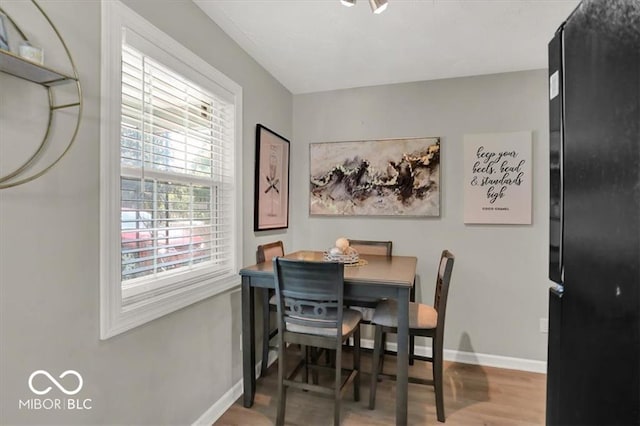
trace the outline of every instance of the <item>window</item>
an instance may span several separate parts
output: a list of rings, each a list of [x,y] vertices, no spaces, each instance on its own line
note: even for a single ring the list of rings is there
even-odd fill
[[[241,126],[241,88],[188,50],[118,2],[103,2],[103,116],[101,142],[102,170],[101,195],[101,338],[109,337],[239,284],[237,273],[241,250],[240,190]]]

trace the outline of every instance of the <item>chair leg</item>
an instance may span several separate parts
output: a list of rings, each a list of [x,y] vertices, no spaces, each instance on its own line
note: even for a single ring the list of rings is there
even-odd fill
[[[317,365],[319,362],[320,354],[318,348],[312,346],[311,351],[311,361],[310,359],[311,364]],[[316,386],[319,382],[319,375],[318,370],[319,369],[315,368],[312,371],[312,383]]]
[[[309,371],[308,366],[309,354],[309,350],[308,346],[300,345],[301,351],[301,356],[303,360],[304,373],[303,378],[304,383],[308,383],[309,381]]]
[[[415,345],[415,336],[411,335],[409,337],[409,365],[414,365]],[[415,302],[415,295],[416,289],[415,285],[415,281],[414,279],[414,284],[411,289],[410,292],[410,302]]]
[[[342,342],[338,342],[336,349],[336,358],[335,362],[336,366],[335,372],[334,395],[334,426],[340,426],[341,395],[341,388],[342,376],[341,372],[342,356]]]
[[[375,326],[374,346],[374,350],[372,359],[371,376],[370,396],[369,401],[369,409],[375,409],[375,402],[379,369],[381,366],[380,357],[381,359],[381,351],[384,359],[384,355],[382,347],[383,343],[383,338],[382,327],[378,325]]]
[[[415,336],[411,335],[409,337],[409,365],[414,365],[415,344]]]
[[[436,404],[437,418],[439,422],[445,422],[444,402],[443,391],[443,356],[442,339],[433,338],[433,368],[434,388],[436,399]]]
[[[353,368],[357,371],[353,384],[354,388],[354,401],[360,401],[360,374],[361,370],[360,365],[360,341],[361,337],[360,332],[360,326],[358,325],[354,334],[353,364]]]
[[[264,288],[262,294],[263,292],[263,299],[262,303],[263,313],[263,340],[262,355],[261,372],[260,376],[263,377],[267,375],[268,361],[269,348],[270,338],[270,326],[269,289]]]
[[[384,370],[384,362],[385,358],[384,356],[386,348],[386,340],[387,334],[386,332],[382,332],[381,341],[381,346],[382,356],[380,361],[379,372],[383,372]]]
[[[285,370],[285,361],[284,346],[283,342],[280,342],[278,353],[278,394],[276,426],[280,426],[284,425],[285,412],[286,404],[286,388],[284,384]]]
[[[326,364],[332,367],[336,366],[335,365],[334,359],[335,353],[335,351],[329,349],[325,349],[325,358]]]

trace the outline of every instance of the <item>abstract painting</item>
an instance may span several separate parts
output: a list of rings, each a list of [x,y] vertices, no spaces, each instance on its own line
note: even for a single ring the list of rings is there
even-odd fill
[[[440,139],[436,137],[413,138],[344,142],[310,143],[310,215],[373,216],[440,216]]]
[[[256,133],[256,159],[255,182],[254,217],[254,231],[257,231],[288,228],[289,168],[289,141],[266,127],[258,123]]]

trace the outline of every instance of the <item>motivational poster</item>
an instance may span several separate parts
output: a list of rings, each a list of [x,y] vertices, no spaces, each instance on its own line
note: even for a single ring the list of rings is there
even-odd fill
[[[470,224],[532,224],[532,139],[530,130],[521,132],[488,134],[469,134],[464,136],[464,222]]]

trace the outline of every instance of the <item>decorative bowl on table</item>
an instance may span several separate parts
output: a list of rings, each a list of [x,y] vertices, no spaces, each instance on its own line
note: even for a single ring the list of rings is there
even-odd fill
[[[334,247],[334,248],[327,250],[323,252],[323,259],[326,261],[336,261],[341,263],[350,264],[355,264],[359,262],[359,256],[358,252],[354,248],[348,247],[344,251],[338,250]]]

